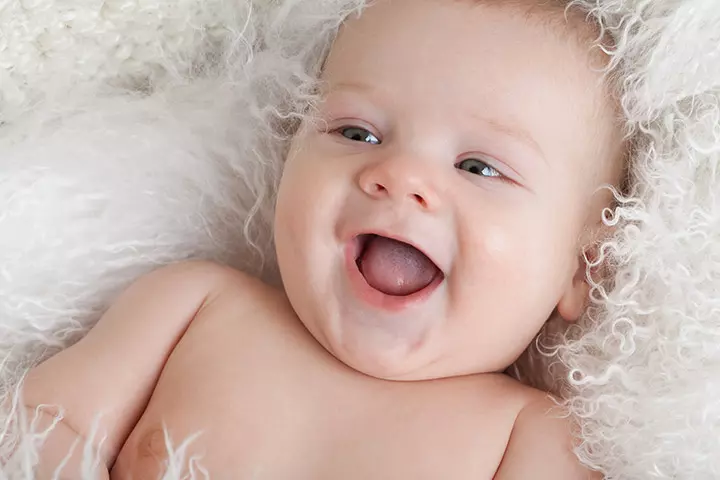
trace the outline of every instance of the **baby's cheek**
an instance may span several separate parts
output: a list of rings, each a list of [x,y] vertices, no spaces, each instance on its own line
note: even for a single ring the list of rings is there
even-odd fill
[[[519,256],[524,254],[523,244],[528,235],[510,222],[502,223],[493,223],[487,222],[470,235],[471,240],[468,245],[464,247],[465,253],[464,257],[470,258],[472,263],[480,266],[484,271],[495,271],[494,275],[500,274],[496,270],[501,269],[509,273],[514,270],[513,266]]]
[[[509,257],[513,256],[509,254],[515,247],[512,236],[504,229],[499,227],[490,226],[487,230],[483,243],[482,249],[490,261],[500,262]]]
[[[450,280],[453,284],[453,291],[459,292],[460,310],[469,309],[476,310],[478,301],[486,309],[515,302],[513,296],[516,288],[520,288],[526,276],[523,271],[527,268],[523,264],[526,254],[521,247],[520,233],[506,225],[494,225],[486,223],[482,225],[476,224],[462,235],[454,271],[450,276]]]
[[[511,297],[521,292],[526,300],[530,300],[537,295],[542,295],[540,285],[555,282],[556,270],[560,267],[558,254],[566,247],[560,243],[552,232],[551,227],[533,218],[516,217],[513,221],[496,224],[486,224],[478,234],[478,239],[473,249],[468,251],[468,255],[477,270],[475,274],[476,278],[482,278],[486,288],[496,289],[498,295]]]

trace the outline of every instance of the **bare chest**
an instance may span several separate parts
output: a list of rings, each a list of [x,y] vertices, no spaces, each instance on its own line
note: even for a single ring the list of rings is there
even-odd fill
[[[501,461],[521,400],[513,396],[507,380],[491,375],[425,382],[401,383],[375,380],[348,369],[324,351],[302,329],[282,328],[284,322],[246,322],[231,315],[208,312],[206,318],[196,321],[171,356],[146,411],[122,449],[111,478],[155,478],[163,469],[162,463],[171,460],[187,472],[191,457],[209,473],[212,479],[392,479],[490,479]],[[167,452],[166,439],[173,443],[175,458]],[[281,311],[273,314],[293,314]]]

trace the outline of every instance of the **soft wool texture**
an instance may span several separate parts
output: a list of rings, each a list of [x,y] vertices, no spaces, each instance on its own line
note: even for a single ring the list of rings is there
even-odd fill
[[[0,359],[0,394],[6,401],[0,415],[0,479],[31,479],[42,432],[29,433],[12,407],[18,380],[27,367],[76,341],[130,282],[157,266],[189,258],[214,259],[277,281],[271,238],[272,203],[289,131],[314,96],[313,77],[342,19],[364,7],[364,0],[19,0],[0,3]],[[612,479],[720,479],[720,124],[720,4],[715,0],[576,0],[573,5],[583,9],[613,37],[609,78],[617,88],[633,149],[631,160],[632,191],[606,219],[616,231],[601,251],[615,274],[594,286],[594,304],[583,322],[569,331],[548,366],[559,361],[569,373],[563,393],[571,413],[579,420],[577,456]],[[200,468],[183,478],[184,444],[174,448],[166,479],[205,478]],[[85,479],[93,478],[89,462]]]

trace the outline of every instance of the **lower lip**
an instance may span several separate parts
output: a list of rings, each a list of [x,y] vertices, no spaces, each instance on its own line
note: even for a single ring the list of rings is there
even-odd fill
[[[443,275],[439,274],[428,286],[417,292],[406,296],[396,296],[388,295],[376,289],[369,285],[360,271],[356,263],[356,259],[358,255],[360,246],[357,237],[346,245],[345,252],[345,264],[350,282],[353,289],[359,298],[370,306],[384,311],[397,312],[426,301],[443,281]]]

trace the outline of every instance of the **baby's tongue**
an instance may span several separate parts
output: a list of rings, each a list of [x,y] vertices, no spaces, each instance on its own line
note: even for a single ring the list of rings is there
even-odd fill
[[[407,244],[384,237],[372,236],[358,259],[358,267],[370,286],[388,295],[399,296],[409,295],[419,291],[428,286],[439,272],[435,264],[426,256],[415,248]]]

